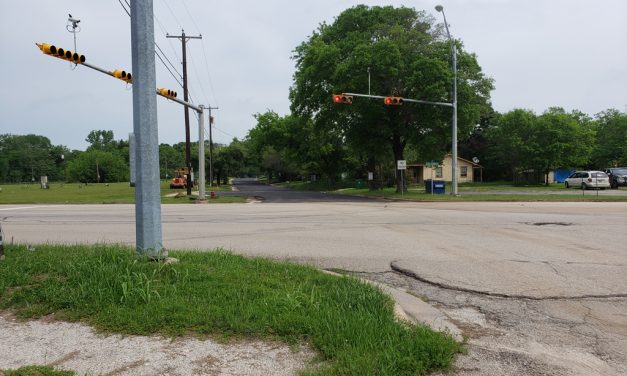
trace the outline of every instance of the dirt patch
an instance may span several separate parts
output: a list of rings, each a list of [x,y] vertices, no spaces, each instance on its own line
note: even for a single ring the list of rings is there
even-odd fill
[[[124,375],[260,375],[293,375],[308,365],[315,355],[313,351],[306,346],[300,346],[299,351],[294,351],[289,345],[250,340],[233,343],[219,343],[213,340],[188,337],[174,339],[152,336],[128,336],[99,334],[90,327],[83,324],[44,320],[22,321],[6,312],[0,312],[0,369],[15,369],[31,364],[49,365],[83,374]]]

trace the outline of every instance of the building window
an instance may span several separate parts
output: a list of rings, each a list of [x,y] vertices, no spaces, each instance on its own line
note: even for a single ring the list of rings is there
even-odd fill
[[[468,175],[468,167],[466,166],[461,166],[461,177],[467,177]]]
[[[439,167],[435,169],[435,177],[437,178],[441,178],[443,177],[442,172],[442,167]]]

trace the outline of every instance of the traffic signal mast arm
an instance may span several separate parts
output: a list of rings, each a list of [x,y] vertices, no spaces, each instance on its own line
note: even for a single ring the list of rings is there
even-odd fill
[[[403,102],[408,102],[424,104],[436,105],[448,107],[453,107],[453,103],[443,102],[437,102],[421,100],[402,98]],[[385,96],[371,95],[351,93],[342,93],[342,95],[346,96],[359,97],[379,99],[383,99],[388,98]]]
[[[167,99],[178,103],[182,105],[190,108],[200,113],[202,112],[202,109],[198,106],[194,105],[190,103],[177,98],[171,94],[168,95],[167,91],[173,92],[171,90],[165,89],[158,89],[160,88],[156,89],[156,94],[161,96]]]
[[[48,55],[82,65],[115,78],[119,79],[128,83],[128,84],[132,84],[132,74],[123,70],[118,70],[110,71],[88,63],[86,63],[86,59],[84,55],[80,55],[46,43],[36,44],[37,46],[44,54]],[[174,91],[166,89],[156,89],[156,94],[190,108],[198,112],[202,112],[201,108],[192,104],[176,98],[176,94]]]

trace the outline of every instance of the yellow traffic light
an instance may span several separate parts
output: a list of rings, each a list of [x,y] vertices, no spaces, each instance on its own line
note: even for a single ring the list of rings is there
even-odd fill
[[[56,55],[57,51],[56,46],[45,43],[41,43],[43,44],[37,44],[37,45],[43,53],[51,55],[50,54]]]
[[[113,76],[128,83],[132,83],[132,76],[130,72],[127,73],[126,71],[122,70],[114,70],[113,72]]]
[[[68,50],[64,50],[63,48],[57,48],[56,46],[45,43],[37,44],[38,48],[45,54],[56,57],[62,59],[70,61],[76,64],[84,63],[86,60],[85,56]]]
[[[385,97],[384,100],[384,104],[387,105],[402,105],[404,101],[403,98],[399,97]]]
[[[165,97],[176,98],[177,96],[177,92],[174,91],[169,89],[164,88],[160,88],[159,91],[160,95],[161,95]]]
[[[351,96],[340,94],[335,94],[334,93],[333,98],[334,103],[349,104],[353,103],[352,102],[353,97]]]

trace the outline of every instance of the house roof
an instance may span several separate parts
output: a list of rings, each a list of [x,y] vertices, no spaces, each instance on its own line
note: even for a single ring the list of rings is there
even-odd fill
[[[462,161],[466,162],[470,164],[474,167],[483,168],[483,166],[479,165],[479,164],[469,160],[459,157],[458,156],[458,161]],[[423,167],[425,166],[424,163],[420,163],[416,162],[417,163],[408,163],[407,166],[416,167]],[[447,154],[446,153],[445,157],[451,157],[451,153]]]

